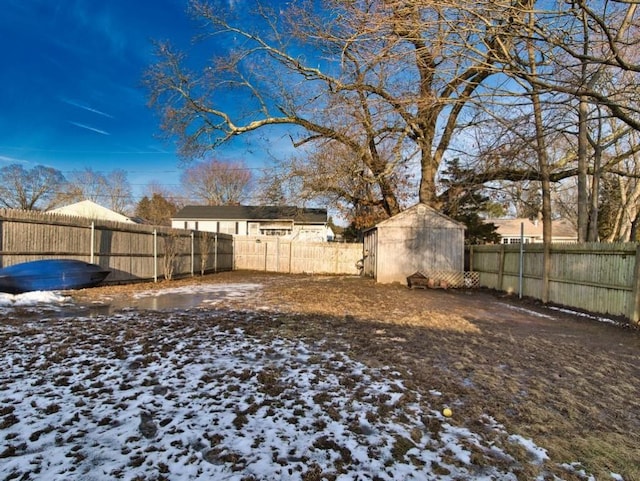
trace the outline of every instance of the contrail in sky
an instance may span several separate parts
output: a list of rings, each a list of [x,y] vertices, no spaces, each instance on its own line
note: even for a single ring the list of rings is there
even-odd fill
[[[0,156],[0,162],[17,163],[29,163],[29,161],[12,157],[1,155]]]
[[[81,128],[85,129],[104,135],[111,135],[110,133],[87,125],[72,121],[67,121],[71,124]]]
[[[93,108],[78,102],[68,99],[64,98],[60,98],[63,102],[68,104],[88,111],[100,115],[110,118],[114,118],[113,116],[109,114]]]

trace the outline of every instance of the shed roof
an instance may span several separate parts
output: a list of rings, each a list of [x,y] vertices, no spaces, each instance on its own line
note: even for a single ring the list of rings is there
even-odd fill
[[[327,210],[320,208],[302,208],[294,206],[212,206],[188,205],[183,208],[172,217],[172,219],[179,220],[282,220],[293,220],[300,223],[319,224],[323,224],[327,222]]]
[[[465,224],[455,220],[438,211],[438,210],[424,203],[419,203],[391,217],[380,222],[374,226],[366,230],[366,231],[382,227],[390,226],[401,220],[405,217],[412,215],[415,213],[426,216],[427,215],[438,219],[438,221],[451,225],[451,227],[466,229]]]

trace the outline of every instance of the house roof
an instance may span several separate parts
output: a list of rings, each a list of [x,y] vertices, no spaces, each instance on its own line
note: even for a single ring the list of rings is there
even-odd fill
[[[171,220],[293,220],[300,223],[316,224],[323,224],[327,222],[327,210],[318,208],[303,208],[292,206],[212,206],[190,205],[184,207],[173,216]]]
[[[504,237],[509,237],[520,236],[521,225],[524,225],[524,237],[537,237],[542,238],[543,232],[543,226],[542,221],[527,219],[529,218],[517,218],[515,219],[486,219],[485,223],[493,223],[497,228],[497,233]],[[559,219],[552,221],[552,234],[553,238],[563,238],[572,239],[577,238],[577,232],[574,226],[566,219]]]
[[[88,200],[85,200],[47,211],[50,213],[87,218],[97,220],[104,220],[131,223],[136,223],[128,217]]]

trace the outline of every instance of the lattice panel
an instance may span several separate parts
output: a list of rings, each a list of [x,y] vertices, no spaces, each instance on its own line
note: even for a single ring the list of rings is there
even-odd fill
[[[417,272],[407,278],[409,287],[434,288],[475,288],[479,286],[479,273],[466,271],[465,272],[457,271],[431,271],[429,272]]]

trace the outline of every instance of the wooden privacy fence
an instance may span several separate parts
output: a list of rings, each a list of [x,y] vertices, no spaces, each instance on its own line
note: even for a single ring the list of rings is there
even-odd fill
[[[357,244],[293,241],[271,236],[235,236],[234,241],[234,269],[241,270],[258,270],[272,272],[291,273],[334,274],[359,275],[362,269],[357,266],[363,255],[363,249],[362,244]]]
[[[626,317],[636,324],[640,323],[640,246],[636,243],[607,244],[602,243],[583,243],[579,244],[552,244],[551,249],[551,271],[549,277],[549,302],[597,313]],[[514,245],[468,246],[468,253],[470,270],[478,272],[480,285],[541,300],[543,289],[543,244]]]
[[[93,221],[86,219],[38,212],[0,209],[0,268],[18,263],[45,258],[75,259],[98,264],[112,271],[106,282],[122,282],[139,279],[169,278],[203,272],[231,270],[233,266],[233,239],[231,235],[202,232],[195,232],[143,225],[104,221]]]

